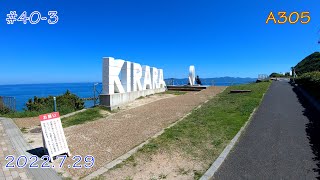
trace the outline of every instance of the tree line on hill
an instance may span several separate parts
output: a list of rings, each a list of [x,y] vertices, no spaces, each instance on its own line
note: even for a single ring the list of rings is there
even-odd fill
[[[320,71],[320,54],[319,52],[315,52],[305,58],[294,67],[295,69],[295,71],[298,76],[303,74],[306,73]]]
[[[276,72],[272,73],[268,76],[272,78],[277,78],[290,77],[290,72],[286,72],[285,74],[275,73]]]

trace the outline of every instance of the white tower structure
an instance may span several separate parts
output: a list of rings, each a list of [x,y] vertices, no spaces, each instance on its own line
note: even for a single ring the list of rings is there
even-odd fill
[[[189,68],[189,84],[192,86],[196,85],[195,84],[195,68],[192,64]]]

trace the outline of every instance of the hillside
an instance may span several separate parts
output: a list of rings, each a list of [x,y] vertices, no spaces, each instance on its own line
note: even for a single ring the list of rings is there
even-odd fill
[[[318,71],[320,71],[320,54],[319,52],[315,52],[305,58],[295,66],[296,71],[297,75],[300,75],[307,72]]]

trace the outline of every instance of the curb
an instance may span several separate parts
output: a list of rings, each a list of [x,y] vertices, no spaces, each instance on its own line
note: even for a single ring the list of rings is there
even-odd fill
[[[260,105],[259,103],[258,107],[256,107],[250,115],[247,121],[241,128],[238,132],[230,142],[225,148],[219,156],[205,173],[200,179],[201,180],[212,180],[214,175],[220,167],[225,160],[229,154],[231,150],[235,145],[238,140],[252,120],[253,116],[256,112]],[[260,102],[261,103],[264,98],[265,94],[264,92]]]
[[[247,127],[250,122],[251,122],[252,118],[255,113],[257,109],[256,107],[251,114],[248,121],[243,125],[239,131],[225,148],[221,154],[219,156],[214,162],[211,166],[200,179],[201,180],[209,180],[213,179],[214,174],[215,174],[226,158],[235,144],[236,143],[243,132]]]

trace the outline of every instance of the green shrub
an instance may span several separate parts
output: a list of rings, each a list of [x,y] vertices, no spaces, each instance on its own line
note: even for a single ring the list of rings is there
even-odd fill
[[[3,102],[2,98],[0,96],[0,114],[7,114],[13,111],[10,110],[10,108],[6,107],[4,103]]]
[[[0,114],[7,114],[13,111],[10,110],[10,109],[5,106],[0,104]]]
[[[302,86],[306,89],[312,94],[318,98],[320,99],[320,72],[318,71],[313,71],[315,72],[311,72],[305,73],[301,75],[297,78],[296,78],[295,82],[300,85]]]
[[[318,71],[313,71],[315,72],[310,72],[302,74],[302,75],[297,78],[296,77],[296,82],[301,85],[308,87],[315,88],[319,88],[320,86],[320,72]]]
[[[83,109],[84,107],[84,101],[74,94],[72,94],[68,89],[65,94],[56,97],[57,109],[61,114],[67,114],[67,113]],[[26,107],[25,111],[29,111],[44,112],[44,113],[53,111],[54,107],[53,96],[46,97],[42,98],[39,98],[35,96],[33,99],[29,99],[27,103],[26,102]]]

